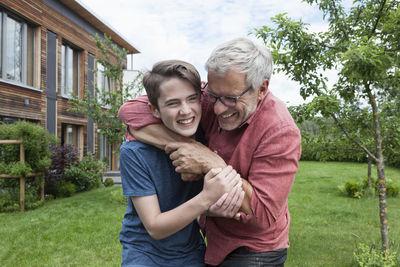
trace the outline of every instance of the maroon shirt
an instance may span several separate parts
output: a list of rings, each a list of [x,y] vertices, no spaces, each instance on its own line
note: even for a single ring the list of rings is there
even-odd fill
[[[220,129],[215,115],[213,111],[213,104],[203,103],[203,107],[201,124],[210,149],[219,155],[240,174],[242,178],[247,179],[253,188],[253,192],[250,206],[254,215],[246,215],[242,213],[241,220],[212,217],[207,217],[206,224],[206,232],[208,244],[206,251],[205,262],[212,265],[219,265],[227,255],[235,249],[242,246],[246,246],[252,251],[260,252],[289,247],[289,230],[290,218],[287,201],[298,167],[301,151],[300,133],[285,105],[269,91],[258,106],[255,112],[237,129],[230,131],[225,131]],[[137,100],[125,103],[120,109],[119,116],[127,125],[136,129],[152,123],[160,123],[160,121],[152,116],[147,106],[147,99],[142,97]],[[127,140],[133,140],[128,134]]]

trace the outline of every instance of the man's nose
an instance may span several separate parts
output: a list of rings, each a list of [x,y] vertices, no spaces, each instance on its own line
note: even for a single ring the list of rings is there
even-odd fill
[[[228,110],[228,107],[227,107],[223,104],[222,103],[219,98],[214,104],[214,112],[217,116],[220,115],[227,110]]]

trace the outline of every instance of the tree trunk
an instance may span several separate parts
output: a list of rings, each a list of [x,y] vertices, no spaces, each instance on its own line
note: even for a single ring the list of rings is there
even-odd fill
[[[372,108],[373,120],[375,128],[376,155],[377,171],[379,187],[379,199],[380,221],[381,238],[382,244],[382,249],[386,252],[385,255],[389,257],[390,251],[389,247],[388,226],[387,208],[386,195],[386,182],[384,168],[384,161],[382,147],[382,138],[379,120],[378,117],[378,108],[374,97],[368,85],[366,85],[366,92],[368,93],[370,104]]]
[[[371,159],[369,155],[367,155],[368,161],[368,174],[367,178],[368,184],[368,188],[370,191],[371,187],[371,166],[372,164]]]

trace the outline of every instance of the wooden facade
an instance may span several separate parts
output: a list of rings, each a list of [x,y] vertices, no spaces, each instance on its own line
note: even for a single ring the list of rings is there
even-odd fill
[[[68,96],[62,93],[67,71],[73,73],[73,86],[81,97],[96,79],[89,65],[96,66],[95,58],[101,56],[101,52],[96,46],[92,38],[96,34],[103,36],[106,32],[118,46],[127,50],[129,54],[140,53],[137,49],[78,2],[71,0],[0,0],[1,22],[1,57],[2,71],[0,71],[0,121],[27,120],[38,123],[60,138],[62,143],[72,143],[76,148],[81,156],[89,152],[104,156],[108,155],[110,159],[111,169],[116,169],[117,165],[111,152],[113,146],[109,144],[100,144],[101,140],[91,119],[84,115],[80,115],[66,110],[71,107],[68,102]],[[10,36],[22,36],[22,52],[20,57],[16,56],[13,70],[9,55],[21,51],[6,46]],[[11,35],[7,32],[15,23],[19,28]],[[110,151],[100,153],[99,147],[108,147]],[[8,72],[19,74],[13,76]],[[72,66],[71,70],[64,65]],[[21,43],[19,40],[17,46]]]

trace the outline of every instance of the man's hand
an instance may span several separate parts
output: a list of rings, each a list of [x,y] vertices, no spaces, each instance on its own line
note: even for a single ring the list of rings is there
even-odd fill
[[[240,221],[240,215],[239,210],[242,204],[244,197],[245,193],[242,189],[242,182],[240,181],[229,193],[225,193],[219,200],[210,207],[206,215],[208,216],[217,217],[233,218]]]
[[[170,154],[170,159],[172,160],[172,164],[176,167],[176,172],[180,173],[184,173],[205,174],[213,168],[224,168],[227,166],[223,159],[215,153],[205,146],[198,142],[193,141],[189,143],[185,142],[174,142],[170,143],[165,146],[165,150],[167,154]]]

